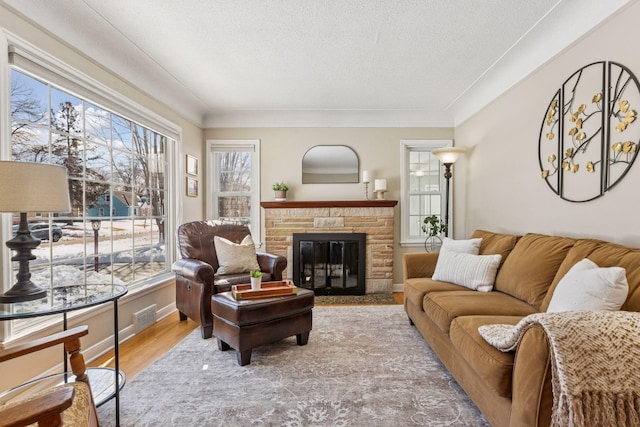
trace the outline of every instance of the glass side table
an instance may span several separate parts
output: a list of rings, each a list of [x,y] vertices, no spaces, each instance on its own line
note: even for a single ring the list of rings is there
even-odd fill
[[[94,397],[98,407],[115,396],[116,426],[119,426],[119,392],[126,380],[125,374],[119,370],[118,308],[118,299],[128,292],[127,288],[121,285],[101,284],[89,284],[83,285],[57,286],[47,293],[45,298],[38,300],[4,304],[0,304],[0,321],[23,319],[58,314],[63,314],[63,329],[67,331],[67,312],[84,309],[113,301],[114,337],[114,359],[115,369],[107,368],[86,368]],[[68,374],[67,359],[65,354],[63,373],[53,375],[54,377],[63,375],[66,383]],[[105,375],[113,375],[114,381],[105,380]],[[29,384],[24,384],[8,392],[11,393]]]

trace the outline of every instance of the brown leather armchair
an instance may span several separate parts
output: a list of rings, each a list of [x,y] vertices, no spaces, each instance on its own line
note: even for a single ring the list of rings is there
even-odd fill
[[[204,339],[212,337],[213,319],[211,308],[211,296],[216,293],[229,291],[232,285],[240,283],[248,283],[250,279],[249,272],[236,274],[216,275],[219,266],[214,243],[214,236],[218,236],[239,244],[251,232],[246,226],[229,224],[217,224],[212,221],[196,221],[180,225],[177,230],[177,242],[179,251],[182,258],[175,262],[172,269],[176,276],[176,305],[179,311],[180,320],[191,319],[201,324],[201,335]],[[282,275],[287,265],[287,259],[282,256],[265,253],[257,252],[257,260],[263,275],[263,281],[277,281],[282,280]]]

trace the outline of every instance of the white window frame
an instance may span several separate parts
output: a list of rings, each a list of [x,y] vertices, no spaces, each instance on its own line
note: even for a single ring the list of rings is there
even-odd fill
[[[400,140],[400,147],[401,202],[400,216],[401,228],[400,245],[408,247],[424,245],[425,237],[418,238],[409,236],[410,207],[409,209],[409,176],[410,172],[409,168],[410,164],[409,160],[409,156],[412,151],[431,151],[437,148],[453,146],[453,140],[449,139],[441,139],[437,140]],[[440,164],[441,193],[442,200],[441,207],[441,218],[444,218],[445,211],[444,168]],[[450,209],[449,222],[449,235],[452,235],[453,216],[451,215],[452,209]]]
[[[218,219],[218,214],[217,210],[218,200],[216,185],[216,176],[218,172],[215,168],[215,163],[212,158],[215,152],[231,150],[238,151],[244,148],[253,152],[252,162],[251,191],[251,208],[250,215],[252,227],[251,232],[252,237],[257,247],[262,246],[262,239],[260,201],[261,201],[260,192],[260,160],[261,156],[260,151],[260,140],[224,140],[212,139],[207,141],[206,147],[207,151],[206,159],[207,163],[206,172],[206,184],[205,201],[206,207],[205,211],[207,219]]]
[[[164,135],[174,142],[167,147],[167,157],[169,165],[177,163],[172,159],[178,158],[178,148],[181,144],[182,128],[169,120],[136,102],[114,89],[103,84],[23,39],[0,27],[0,84],[4,90],[0,90],[0,159],[11,159],[11,139],[10,135],[11,123],[10,75],[11,71],[10,56],[12,63],[21,69],[29,70],[40,79],[62,88],[73,95],[89,100],[96,105],[100,106]],[[169,267],[176,258],[176,252],[173,233],[176,224],[182,221],[182,210],[176,200],[177,180],[177,167],[172,167],[167,172],[167,193],[166,208],[171,210],[174,214],[168,214],[165,237],[165,262]],[[39,330],[48,325],[60,323],[54,316],[48,316],[32,320],[30,327],[16,331],[12,322],[0,322],[0,341],[5,343],[18,337]],[[11,251],[1,251],[0,277],[6,285],[15,282],[11,266]],[[4,243],[12,235],[12,215],[3,213],[0,217],[0,237]],[[135,288],[143,290],[165,282],[173,276],[170,269],[166,273],[152,277]]]

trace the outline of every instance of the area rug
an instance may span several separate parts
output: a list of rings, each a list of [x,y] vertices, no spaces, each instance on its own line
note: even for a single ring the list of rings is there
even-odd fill
[[[238,366],[234,351],[218,351],[215,338],[202,340],[197,329],[122,389],[120,424],[124,426],[174,426],[178,427],[211,426],[411,426],[490,426],[486,420],[441,364],[414,327],[410,325],[401,305],[383,306],[318,306],[313,309],[313,328],[307,346],[297,346],[295,337],[254,349],[250,365]],[[109,402],[98,408],[102,426],[114,426],[114,403]]]
[[[373,293],[375,294],[355,295],[324,295],[320,296],[316,295],[314,299],[314,304],[317,305],[385,305],[398,304],[392,293]]]

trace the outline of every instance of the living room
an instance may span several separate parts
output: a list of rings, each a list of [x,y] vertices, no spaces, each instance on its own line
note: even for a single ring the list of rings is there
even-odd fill
[[[242,117],[229,115],[195,120],[193,110],[182,109],[183,99],[170,104],[119,76],[108,64],[88,57],[43,27],[47,23],[36,16],[28,18],[20,14],[19,2],[3,1],[0,5],[0,26],[5,34],[0,44],[5,52],[10,42],[22,40],[117,92],[179,128],[179,165],[187,154],[199,160],[197,197],[189,197],[184,190],[185,173],[179,169],[174,189],[176,225],[207,218],[206,192],[207,140],[259,140],[261,156],[260,173],[260,194],[263,201],[273,200],[272,183],[282,180],[292,186],[287,198],[298,201],[321,200],[363,200],[363,183],[332,185],[303,184],[301,180],[301,160],[307,150],[318,145],[348,145],[358,154],[361,170],[369,170],[373,177],[387,179],[386,199],[401,200],[401,140],[452,140],[457,147],[465,147],[467,151],[454,166],[451,237],[466,239],[477,229],[520,234],[532,232],[573,237],[595,238],[631,246],[640,246],[639,233],[630,225],[640,204],[635,197],[635,183],[640,172],[631,167],[621,181],[600,197],[584,203],[573,203],[558,196],[542,178],[538,151],[541,126],[552,98],[560,86],[580,68],[598,61],[616,61],[637,74],[640,69],[640,61],[633,48],[633,31],[640,16],[640,5],[634,1],[598,2],[562,2],[521,40],[521,49],[510,50],[459,100],[450,100],[457,117],[446,111],[445,119],[392,121],[387,117],[376,119],[375,113],[329,112],[306,125],[302,113],[283,118],[272,111],[275,120],[269,124],[263,117],[245,117],[251,125],[242,126]],[[175,308],[175,292],[171,278],[130,294],[120,301],[121,339],[134,335],[130,320],[133,314],[155,303],[160,318]],[[112,313],[107,309],[73,319],[89,325],[90,335],[82,341],[90,359],[110,349],[112,340]],[[395,207],[395,231],[393,286],[402,284],[402,257],[405,253],[423,251],[423,246],[401,246],[401,217],[404,206]],[[34,375],[9,362],[0,379],[0,390],[27,380]],[[8,88],[9,64],[4,59],[0,65],[2,86]],[[10,158],[8,136],[2,134],[3,159]],[[32,364],[40,373],[49,368],[45,359]],[[14,282],[9,267],[2,269],[5,284]],[[5,247],[2,260],[4,266],[9,265],[10,253]],[[12,339],[7,329],[2,329],[3,341]],[[572,10],[581,27],[567,17]],[[2,230],[10,229],[5,217]],[[8,115],[2,114],[4,123],[8,125]],[[2,111],[10,104],[3,100]]]

